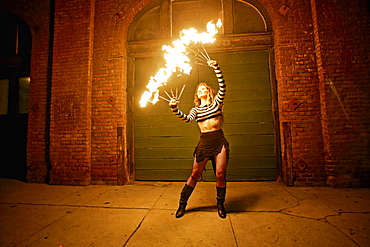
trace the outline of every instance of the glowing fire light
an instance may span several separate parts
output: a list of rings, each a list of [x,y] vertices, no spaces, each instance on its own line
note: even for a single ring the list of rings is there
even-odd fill
[[[166,45],[162,46],[162,50],[165,51],[164,58],[166,62],[163,68],[159,69],[155,76],[151,76],[149,82],[146,87],[148,88],[142,95],[140,102],[140,107],[145,107],[149,101],[153,104],[159,102],[159,87],[166,85],[167,81],[172,74],[176,72],[190,74],[192,68],[189,62],[190,62],[187,51],[191,44],[194,46],[196,50],[192,49],[195,54],[197,59],[200,60],[206,61],[210,59],[202,44],[211,43],[215,41],[214,35],[218,33],[218,29],[222,26],[221,20],[219,18],[215,25],[212,21],[207,23],[206,28],[207,32],[198,33],[195,28],[185,29],[180,32],[180,38],[172,42],[172,45]],[[196,44],[199,44],[202,48],[201,50]]]

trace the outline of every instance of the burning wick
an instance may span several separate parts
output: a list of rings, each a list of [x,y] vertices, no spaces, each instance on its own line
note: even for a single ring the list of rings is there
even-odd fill
[[[190,74],[192,68],[189,63],[190,61],[187,50],[190,49],[194,54],[197,60],[201,62],[206,62],[210,60],[209,56],[203,45],[207,43],[213,43],[215,40],[214,35],[218,33],[218,30],[222,25],[220,18],[215,25],[212,21],[207,23],[206,28],[207,32],[198,33],[195,28],[185,29],[180,32],[180,38],[172,42],[172,45],[166,45],[162,46],[162,50],[165,51],[164,58],[166,62],[163,68],[159,69],[156,75],[150,77],[149,82],[146,87],[147,89],[142,95],[140,102],[140,107],[145,107],[149,101],[153,104],[158,103],[159,98],[163,99],[159,94],[159,87],[166,85],[169,78],[173,73],[178,72],[188,74]],[[179,96],[180,98],[184,87],[184,85]]]

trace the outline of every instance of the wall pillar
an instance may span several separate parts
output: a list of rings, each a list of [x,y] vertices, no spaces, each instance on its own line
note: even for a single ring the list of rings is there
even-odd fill
[[[50,176],[50,184],[90,185],[91,177],[91,109],[92,75],[93,34],[94,28],[94,0],[84,0],[68,1],[56,0],[55,7],[54,49],[51,96],[50,150],[51,171]]]

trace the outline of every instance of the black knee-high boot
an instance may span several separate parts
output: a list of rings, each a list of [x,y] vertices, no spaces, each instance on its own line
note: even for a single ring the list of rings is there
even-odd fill
[[[187,203],[188,199],[192,193],[194,189],[194,188],[186,184],[185,184],[180,195],[180,198],[179,207],[176,213],[176,218],[179,218],[183,216],[185,212],[185,210]]]
[[[217,193],[217,205],[218,213],[219,217],[224,218],[226,218],[226,211],[224,205],[225,198],[226,194],[226,188],[216,187]]]

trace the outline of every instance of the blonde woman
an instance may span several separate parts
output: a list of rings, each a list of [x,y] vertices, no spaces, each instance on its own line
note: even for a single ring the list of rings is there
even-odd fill
[[[229,155],[229,144],[226,139],[222,130],[223,114],[223,105],[226,89],[226,85],[221,71],[216,61],[210,60],[207,64],[214,69],[219,85],[218,93],[216,94],[213,89],[204,83],[200,83],[197,87],[194,99],[195,107],[191,109],[188,115],[181,112],[177,107],[178,102],[176,98],[172,98],[169,104],[174,114],[186,122],[190,122],[196,120],[201,133],[199,142],[194,151],[194,159],[192,172],[185,185],[180,195],[179,207],[176,213],[176,219],[184,215],[188,199],[192,193],[203,171],[208,160],[212,160],[215,164],[216,186],[218,215],[222,218],[226,218],[226,211],[224,205],[226,190],[226,172]]]

